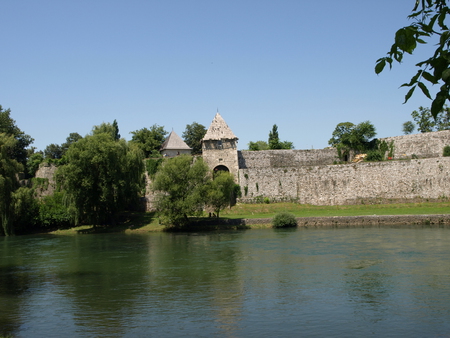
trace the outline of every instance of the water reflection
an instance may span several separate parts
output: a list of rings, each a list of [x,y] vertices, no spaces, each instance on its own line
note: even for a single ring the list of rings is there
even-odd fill
[[[34,236],[0,239],[0,333],[28,337],[76,336],[120,337],[127,336],[214,336],[235,337],[264,335],[289,336],[300,333],[305,336],[328,335],[359,336],[381,335],[402,336],[426,336],[450,332],[450,262],[450,230],[444,229],[372,229],[286,230],[262,230],[183,234],[166,234],[130,235]]]

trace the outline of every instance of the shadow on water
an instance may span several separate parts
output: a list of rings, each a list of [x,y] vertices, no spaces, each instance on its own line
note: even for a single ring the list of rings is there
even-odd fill
[[[169,232],[197,232],[206,231],[229,230],[244,230],[251,229],[251,227],[245,224],[245,220],[243,219],[212,218],[194,218],[190,220],[189,224],[181,226],[170,226],[165,228],[164,231]]]
[[[7,314],[7,315],[0,315],[0,336],[5,336],[7,337],[12,334],[22,325],[18,319],[20,317],[21,307],[20,296],[28,291],[30,287],[31,279],[26,269],[20,266],[12,265],[7,266],[0,266],[0,313]]]

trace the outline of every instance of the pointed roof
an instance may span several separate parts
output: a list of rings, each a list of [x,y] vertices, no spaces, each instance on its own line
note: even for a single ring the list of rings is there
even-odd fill
[[[225,139],[236,140],[238,139],[228,126],[227,124],[218,112],[217,112],[203,139],[204,140],[220,140]]]
[[[178,150],[191,150],[191,148],[173,131],[172,131],[163,143],[161,147],[161,150],[171,149]]]

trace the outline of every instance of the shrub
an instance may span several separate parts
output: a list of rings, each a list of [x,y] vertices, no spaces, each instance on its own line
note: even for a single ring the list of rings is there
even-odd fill
[[[272,220],[272,224],[273,228],[296,227],[297,226],[297,222],[295,217],[293,214],[286,212],[281,212],[276,214]]]
[[[365,161],[371,161],[369,162],[376,161],[382,161],[383,159],[383,157],[382,153],[378,150],[371,150],[367,152],[367,157],[366,155]]]
[[[450,156],[450,146],[448,145],[444,147],[443,150],[443,156]]]

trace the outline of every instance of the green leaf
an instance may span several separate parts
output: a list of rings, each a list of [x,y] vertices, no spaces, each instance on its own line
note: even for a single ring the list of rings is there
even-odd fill
[[[427,88],[422,82],[418,82],[418,85],[421,89],[425,96],[426,96],[430,99],[432,99],[429,92]]]
[[[376,64],[375,69],[375,73],[378,74],[382,72],[386,64],[386,60],[384,59],[380,59],[378,63]]]
[[[410,54],[412,54],[412,53],[416,47],[416,40],[415,36],[416,30],[414,27],[410,26],[399,29],[396,33],[395,38],[395,43],[399,49]]]
[[[444,90],[446,89],[441,89],[441,91],[437,93],[436,97],[433,101],[431,107],[431,112],[432,116],[436,119],[437,116],[443,108],[443,107],[445,103],[448,98],[448,91]]]
[[[442,72],[442,80],[447,83],[450,79],[450,69],[448,68]]]
[[[417,83],[418,78],[422,75],[423,71],[424,70],[419,70],[413,78],[412,77],[409,83],[405,83],[399,87],[403,87],[407,86],[409,87],[415,84],[416,83]]]
[[[415,86],[411,88],[405,96],[405,100],[404,103],[406,103],[412,95],[416,87],[417,86]]]
[[[424,79],[434,84],[437,84],[438,82],[434,77],[434,76],[429,73],[425,71],[423,71],[422,76]]]

